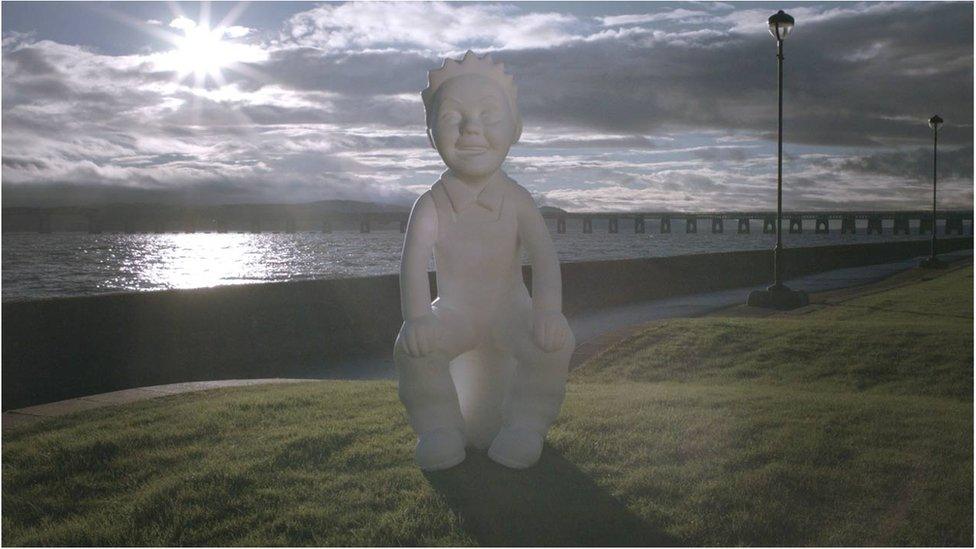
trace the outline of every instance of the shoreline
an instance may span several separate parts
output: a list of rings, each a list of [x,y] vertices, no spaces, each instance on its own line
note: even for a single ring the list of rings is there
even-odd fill
[[[671,314],[629,324],[585,339],[577,345],[570,367],[571,371],[652,325],[673,318],[686,318],[716,316],[766,316],[803,314],[830,305],[940,277],[946,274],[972,265],[973,257],[971,253],[947,254],[948,264],[947,269],[931,272],[897,266],[907,262],[900,262],[883,271],[880,275],[870,276],[870,281],[851,285],[838,282],[838,277],[831,277],[826,289],[810,294],[810,305],[794,311],[757,310],[738,303],[729,305],[720,299],[710,303],[701,303],[680,314]],[[272,384],[330,381],[336,378],[267,378],[263,379],[230,379],[176,383],[132,388],[90,395],[3,411],[3,430],[90,409],[120,405],[179,394],[225,388]],[[803,279],[789,282],[800,288],[804,286]],[[646,305],[667,310],[667,305],[651,303]],[[728,293],[741,294],[748,292],[750,288],[744,288]],[[389,375],[365,379],[392,379]],[[814,275],[806,279],[824,279]],[[823,273],[834,274],[842,270]],[[392,363],[389,368],[392,375]]]
[[[382,361],[389,358],[400,321],[398,277],[387,275],[377,277],[228,286],[213,288],[61,298],[2,304],[7,327],[3,332],[3,405],[5,410],[106,392],[171,383],[225,379],[316,377],[356,374],[367,375],[382,371]],[[749,287],[768,282],[772,252],[767,250],[563,264],[564,311],[571,320],[596,312],[635,303]],[[926,254],[929,242],[913,241],[790,249],[783,277],[789,279],[834,269],[888,263]],[[941,252],[973,248],[972,237],[939,240]],[[432,280],[432,297],[437,288]]]
[[[802,315],[827,305],[831,305],[927,280],[973,264],[972,250],[944,254],[940,257],[947,262],[947,269],[929,272],[916,268],[916,259],[867,267],[834,270],[786,281],[786,286],[808,292],[810,300],[809,305],[790,311],[749,307],[745,303],[749,292],[760,287],[742,288],[713,294],[646,304],[636,312],[644,316],[624,315],[623,325],[600,333],[579,343],[572,359],[571,370],[655,323],[674,318],[719,317],[764,317],[780,315]]]
[[[250,286],[367,278],[397,275],[403,236],[394,232],[381,231],[365,235],[350,232],[324,235],[316,233],[295,233],[273,245],[266,242],[253,249],[275,256],[264,259],[280,266],[271,271],[255,274],[256,264],[247,262],[216,278],[208,274],[203,274],[204,281],[185,282],[186,274],[176,265],[201,262],[210,270],[224,271],[201,248],[190,245],[179,248],[179,255],[169,259],[171,267],[157,273],[155,264],[137,265],[128,274],[113,272],[112,261],[120,261],[105,252],[81,262],[75,261],[63,266],[64,272],[37,270],[73,249],[48,249],[39,264],[16,267],[24,261],[23,253],[35,254],[37,249],[12,246],[4,247],[5,270],[1,303],[19,303],[45,300],[176,291],[206,290],[234,286]],[[679,231],[663,235],[655,233],[633,234],[626,231],[616,234],[599,231],[589,234],[552,234],[562,266],[609,261],[627,261],[719,253],[760,252],[772,250],[771,236],[759,233],[737,234],[730,230],[722,234],[685,234]],[[930,241],[925,235],[876,235],[817,234],[809,231],[802,234],[784,234],[786,249]],[[354,266],[333,255],[323,255],[305,239],[330,238],[343,235],[334,245],[341,251],[353,241],[364,237],[371,241],[371,260]],[[184,236],[192,237],[261,236],[245,233],[174,233],[166,235],[145,234],[115,236],[155,237]],[[321,272],[298,258],[310,253],[310,260],[336,263]],[[155,272],[151,277],[139,273],[145,269]],[[280,245],[284,247],[281,252],[271,252]],[[970,237],[968,226],[962,237]],[[945,234],[943,238],[959,238]],[[107,267],[96,267],[103,262]]]

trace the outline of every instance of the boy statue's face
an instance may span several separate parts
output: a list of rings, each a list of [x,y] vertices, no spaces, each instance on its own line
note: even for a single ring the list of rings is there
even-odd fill
[[[439,88],[434,99],[436,107],[430,127],[433,144],[447,166],[461,178],[477,179],[489,176],[499,169],[511,146],[518,138],[516,118],[502,88],[490,78],[476,74],[465,74],[450,79]]]

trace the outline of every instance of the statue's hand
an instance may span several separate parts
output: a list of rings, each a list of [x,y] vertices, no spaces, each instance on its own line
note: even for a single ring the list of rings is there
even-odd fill
[[[425,356],[433,352],[436,347],[438,336],[438,322],[436,317],[431,312],[425,315],[414,319],[404,321],[403,334],[404,343],[408,354],[413,357],[420,357]]]
[[[553,352],[563,348],[570,334],[570,329],[567,321],[565,317],[561,312],[553,311],[545,312],[541,311],[537,311],[534,315],[533,327],[534,339],[537,346],[546,352]]]

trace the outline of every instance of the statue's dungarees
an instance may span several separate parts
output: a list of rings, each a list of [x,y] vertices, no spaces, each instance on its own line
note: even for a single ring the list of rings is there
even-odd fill
[[[475,198],[459,181],[442,178],[430,190],[437,214],[437,235],[434,249],[438,294],[432,308],[442,334],[437,351],[423,357],[411,357],[401,352],[396,355],[400,394],[415,432],[422,433],[441,428],[461,428],[471,446],[486,449],[503,423],[544,433],[555,419],[563,398],[569,356],[575,346],[571,343],[558,352],[544,353],[532,341],[532,302],[522,277],[516,201],[519,185],[503,175],[489,183]]]
[[[461,202],[462,183],[443,179],[434,184],[430,192],[436,207],[438,228],[434,252],[437,274],[438,296],[435,305],[469,313],[466,317],[475,324],[472,328],[481,333],[489,329],[512,307],[531,308],[531,301],[522,278],[516,211],[512,204],[506,204],[506,196],[515,190],[515,183],[503,176],[485,186],[475,201],[457,208],[454,203]],[[453,202],[448,188],[455,188]]]

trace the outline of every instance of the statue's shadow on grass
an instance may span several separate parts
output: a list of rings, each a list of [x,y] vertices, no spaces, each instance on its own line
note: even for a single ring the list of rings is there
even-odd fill
[[[678,541],[638,517],[554,449],[547,445],[539,463],[532,468],[520,471],[508,469],[491,461],[484,453],[469,449],[465,462],[449,470],[424,474],[430,483],[460,518],[462,528],[480,544],[490,546],[644,546],[679,545]]]

